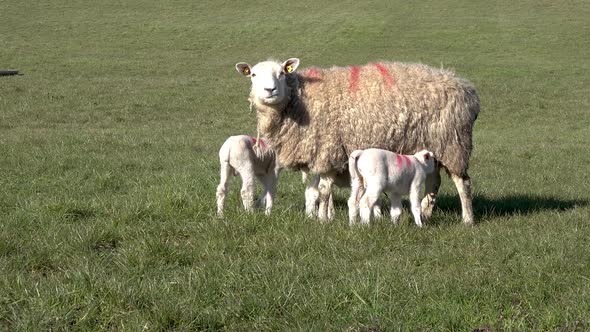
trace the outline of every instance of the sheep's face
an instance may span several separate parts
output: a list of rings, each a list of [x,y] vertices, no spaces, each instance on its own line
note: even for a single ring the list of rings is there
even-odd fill
[[[429,174],[435,171],[435,159],[433,153],[427,150],[423,150],[415,154],[416,159],[424,166],[424,170],[426,174]]]
[[[267,61],[259,63],[253,67],[243,62],[236,64],[236,69],[245,76],[250,77],[252,84],[251,96],[259,103],[269,105],[281,104],[287,97],[289,92],[287,86],[286,75],[295,71],[299,64],[299,59],[295,58],[291,58],[281,64],[273,61]]]

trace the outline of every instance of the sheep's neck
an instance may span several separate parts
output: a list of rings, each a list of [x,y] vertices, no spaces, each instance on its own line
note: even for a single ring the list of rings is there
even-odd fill
[[[259,133],[266,135],[272,134],[272,131],[278,129],[282,119],[281,115],[281,111],[285,108],[286,103],[283,103],[275,105],[266,105],[258,103],[254,103],[257,113],[257,125]]]

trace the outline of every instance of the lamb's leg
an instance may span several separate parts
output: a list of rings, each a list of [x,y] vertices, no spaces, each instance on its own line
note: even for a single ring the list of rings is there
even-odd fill
[[[425,196],[422,200],[421,205],[422,215],[425,220],[431,217],[436,201],[436,198],[441,184],[440,167],[437,165],[433,173],[427,175],[425,182]]]
[[[333,220],[335,211],[334,209],[333,194],[334,193],[330,193],[328,203],[328,219],[329,221]]]
[[[230,166],[229,162],[222,162],[220,169],[220,182],[218,186],[216,191],[217,209],[217,215],[222,218],[225,200],[227,194],[229,189],[229,182],[231,178],[234,169]]]
[[[329,212],[330,206],[330,202],[332,189],[332,185],[334,181],[332,174],[320,174],[319,191],[319,204],[318,219],[322,222],[328,222],[332,220],[329,218],[333,216],[333,212],[331,213]]]
[[[377,219],[383,218],[382,217],[382,209],[381,211],[382,204],[381,199],[378,199],[373,208],[373,212],[372,210],[373,216]]]
[[[266,215],[270,215],[273,205],[273,203],[276,191],[276,185],[277,179],[274,175],[266,175],[263,180],[264,186],[264,193],[265,209],[265,213]]]
[[[466,225],[473,225],[474,221],[474,218],[472,206],[472,196],[471,181],[469,176],[465,172],[465,176],[461,176],[453,174],[451,176],[457,188],[461,202],[462,208],[462,214],[463,220]]]
[[[263,176],[257,175],[256,177],[263,186],[263,191],[256,201],[254,203],[254,208],[258,208],[267,206],[266,205],[266,197],[267,191],[266,184],[266,180],[265,176]]]
[[[349,215],[349,225],[352,225],[356,223],[356,219],[358,215],[359,211],[359,201],[362,196],[363,187],[362,184],[362,180],[358,178],[351,178],[351,194],[348,201]]]
[[[393,224],[396,225],[398,224],[399,218],[402,213],[402,202],[401,195],[392,193],[389,194],[391,207],[390,208],[390,216]]]
[[[415,222],[418,227],[422,227],[421,217],[420,196],[420,186],[414,186],[410,191],[409,199],[410,199],[411,212],[412,212],[414,219]]]
[[[381,194],[381,189],[368,186],[365,193],[361,199],[359,205],[361,222],[364,224],[369,224],[371,219],[371,215],[374,209],[375,205],[379,199]]]
[[[253,173],[254,173],[250,166],[244,166],[243,169],[239,169],[238,171],[241,176],[242,180],[241,196],[244,207],[246,211],[250,212],[253,210],[254,200],[254,189],[255,185]]]
[[[312,179],[308,185],[305,191],[306,209],[306,213],[307,217],[311,218],[315,216],[317,212],[317,206],[319,198],[320,193],[318,187],[319,187],[320,177],[316,175]]]

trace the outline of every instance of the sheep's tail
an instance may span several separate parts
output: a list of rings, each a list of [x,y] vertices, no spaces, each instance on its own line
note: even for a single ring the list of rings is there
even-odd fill
[[[353,179],[361,179],[362,181],[362,177],[358,169],[357,162],[362,153],[362,150],[355,150],[350,154],[349,161],[349,172],[352,180]]]
[[[358,169],[358,161],[363,151],[361,150],[355,150],[350,154],[349,161],[349,172],[351,180],[351,186],[354,194],[356,190],[356,195],[355,199],[357,203],[359,202],[364,193],[365,188],[364,185],[364,180]]]
[[[230,164],[231,144],[230,144],[226,141],[222,146],[219,152],[219,159],[221,167],[221,169],[226,171],[227,175],[231,175],[236,176],[238,175],[236,171]]]

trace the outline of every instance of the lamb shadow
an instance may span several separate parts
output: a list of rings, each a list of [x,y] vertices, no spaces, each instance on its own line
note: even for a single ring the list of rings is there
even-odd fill
[[[520,194],[498,197],[488,197],[484,195],[475,195],[473,203],[476,223],[482,223],[494,218],[519,215],[524,216],[544,211],[565,211],[580,207],[584,207],[590,204],[590,200],[574,200],[562,199],[554,197]],[[438,195],[437,202],[433,217],[435,218],[438,211],[454,214],[460,219],[462,211],[460,201],[458,195]],[[347,209],[347,202],[345,198],[335,196],[334,203],[335,208],[340,209]],[[389,202],[383,195],[384,211],[388,211],[389,207]],[[407,213],[408,203],[405,198],[404,203],[404,212]]]

